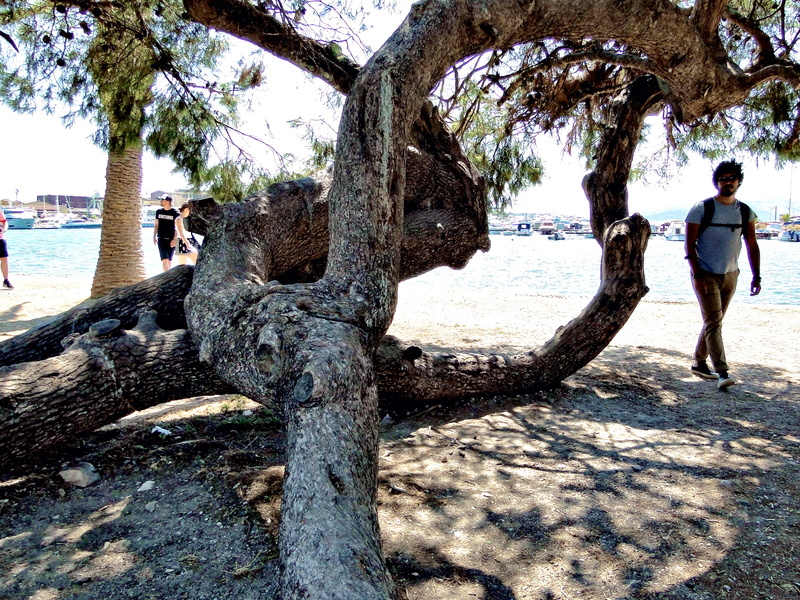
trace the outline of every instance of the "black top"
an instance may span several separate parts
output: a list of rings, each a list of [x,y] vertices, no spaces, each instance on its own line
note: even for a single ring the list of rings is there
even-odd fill
[[[180,213],[174,208],[168,209],[158,209],[155,214],[155,218],[158,224],[157,237],[163,239],[173,239],[176,231],[176,219],[180,217]]]

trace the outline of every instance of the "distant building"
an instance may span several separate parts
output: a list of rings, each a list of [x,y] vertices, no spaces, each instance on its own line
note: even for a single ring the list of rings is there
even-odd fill
[[[173,200],[173,206],[178,207],[189,199],[190,195],[185,191],[170,191],[158,190],[151,193],[148,199],[157,203],[162,195],[169,195]]]
[[[184,190],[168,191],[158,190],[151,193],[148,198],[144,198],[144,205],[159,205],[160,197],[165,194],[170,196],[173,201],[173,207],[178,208],[183,204],[195,198],[202,198],[207,197],[207,194],[193,190],[182,189]]]
[[[29,205],[32,210],[44,212],[55,212],[58,207],[58,212],[65,213],[72,212],[78,214],[85,214],[90,212],[98,214],[102,212],[103,204],[103,198],[96,195],[91,197],[85,196],[47,194],[38,196],[35,202]]]

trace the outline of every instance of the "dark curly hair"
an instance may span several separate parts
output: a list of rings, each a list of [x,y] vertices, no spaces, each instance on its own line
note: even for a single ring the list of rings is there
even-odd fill
[[[715,187],[716,187],[720,176],[727,174],[735,175],[738,179],[740,183],[743,181],[743,175],[742,164],[734,160],[728,160],[720,163],[713,172],[712,181]]]

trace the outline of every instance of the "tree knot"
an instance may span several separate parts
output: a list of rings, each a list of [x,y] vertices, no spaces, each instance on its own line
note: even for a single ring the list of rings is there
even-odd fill
[[[323,397],[323,387],[318,377],[310,371],[306,371],[301,376],[296,383],[293,392],[293,397],[298,406],[307,407],[318,405]]]
[[[92,325],[87,333],[88,338],[96,340],[99,339],[117,337],[123,333],[122,322],[118,319],[108,319],[106,320],[100,321]]]

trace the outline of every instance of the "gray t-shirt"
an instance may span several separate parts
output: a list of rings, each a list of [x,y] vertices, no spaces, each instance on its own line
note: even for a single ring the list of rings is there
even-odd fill
[[[738,259],[742,246],[741,237],[743,233],[741,227],[712,227],[707,228],[700,236],[697,242],[696,247],[700,267],[704,270],[717,274],[723,274],[738,270]],[[725,205],[715,200],[715,210],[711,223],[741,225],[742,220],[739,200],[730,205]],[[691,208],[685,220],[688,223],[700,224],[704,213],[704,204],[702,200]],[[749,222],[753,222],[758,218],[751,208]]]

